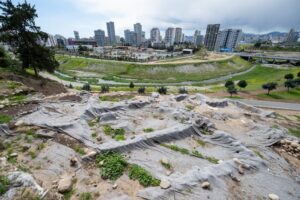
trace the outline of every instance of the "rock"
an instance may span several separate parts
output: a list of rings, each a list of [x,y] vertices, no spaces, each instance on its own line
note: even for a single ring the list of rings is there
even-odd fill
[[[299,146],[298,142],[294,142],[296,141],[292,142],[291,145],[290,143],[291,147],[296,148]]]
[[[15,124],[15,126],[22,126],[24,123],[24,121],[22,120],[18,120]]]
[[[99,162],[99,166],[103,166],[104,164],[104,160],[103,160]]]
[[[165,157],[164,157],[159,161],[163,164],[167,164],[166,165],[170,164],[169,160]]]
[[[5,157],[1,157],[0,160],[0,166],[4,166],[4,168],[7,164],[7,158]]]
[[[25,144],[23,145],[22,146],[22,152],[25,152],[31,148],[31,145],[29,144]]]
[[[270,200],[279,200],[280,199],[279,196],[278,196],[275,194],[269,194],[268,196]]]
[[[8,156],[10,157],[17,157],[19,155],[17,153],[13,153]]]
[[[115,183],[112,187],[113,189],[117,189],[118,185]]]
[[[223,160],[218,160],[218,164],[219,164],[223,163]]]
[[[160,94],[159,96],[159,93],[153,92],[151,95],[152,98],[159,98]]]
[[[177,102],[182,101],[188,97],[188,95],[186,94],[180,94],[182,95],[178,95],[173,98],[177,101]]]
[[[71,191],[72,187],[72,177],[69,175],[65,175],[59,180],[58,185],[58,191],[61,193],[63,193]]]
[[[73,168],[74,167],[77,165],[78,161],[79,160],[75,157],[72,157],[70,160],[70,164]]]
[[[160,187],[163,189],[168,189],[171,185],[171,184],[168,180],[164,179],[162,179],[160,183]]]
[[[99,142],[102,141],[102,137],[100,136],[99,136],[95,139]]]
[[[244,174],[243,166],[241,165],[239,165],[238,168],[238,170],[240,174]]]
[[[210,183],[207,181],[206,181],[202,183],[201,186],[203,189],[209,189],[210,187]]]
[[[167,176],[170,176],[173,172],[169,170],[167,170],[166,173]]]
[[[237,158],[233,158],[233,160],[236,164],[241,165],[242,165],[242,162]]]

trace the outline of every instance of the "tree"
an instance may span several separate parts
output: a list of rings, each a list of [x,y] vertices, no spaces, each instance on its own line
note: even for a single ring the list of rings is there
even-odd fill
[[[234,86],[234,82],[232,80],[228,80],[227,82],[226,80],[225,87],[227,88],[232,85]]]
[[[240,80],[237,85],[241,88],[246,88],[248,84],[245,80]]]
[[[135,83],[131,82],[130,81],[129,88],[134,88],[134,84]]]
[[[295,88],[297,85],[296,81],[292,79],[288,79],[284,84],[284,86],[288,89],[288,93],[290,88]]]
[[[167,94],[167,88],[163,86],[162,86],[158,88],[157,92],[160,94]]]
[[[40,30],[40,27],[36,26],[35,19],[37,16],[35,7],[26,2],[14,5],[11,0],[0,1],[0,9],[2,12],[0,15],[0,30],[1,34],[0,37],[0,41],[8,44],[12,47],[15,54],[18,55],[22,63],[22,69],[24,70],[27,68],[31,67],[35,70],[35,75],[38,76],[38,70],[46,70],[53,73],[55,69],[58,65],[58,63],[55,59],[53,51],[49,49],[44,46],[48,38],[48,35]]]
[[[182,87],[178,89],[179,94],[188,94],[188,91],[183,87]]]
[[[89,83],[85,83],[82,87],[82,90],[89,91],[91,91],[91,88]]]
[[[233,94],[237,94],[237,90],[234,85],[229,85],[227,88],[227,89],[228,94],[229,92],[231,99]]]
[[[287,74],[283,77],[288,80],[295,78],[294,77],[294,75],[290,73],[288,74]]]
[[[298,72],[297,74],[297,78],[298,76],[300,79],[300,72]]]
[[[139,88],[138,91],[139,94],[144,94],[145,92],[145,87],[143,86]]]
[[[109,86],[107,85],[102,85],[101,88],[101,93],[108,93],[109,91]]]
[[[268,92],[267,94],[269,95],[270,91],[275,90],[277,87],[277,83],[275,82],[271,82],[269,83],[264,84],[263,83],[262,88],[269,91]]]

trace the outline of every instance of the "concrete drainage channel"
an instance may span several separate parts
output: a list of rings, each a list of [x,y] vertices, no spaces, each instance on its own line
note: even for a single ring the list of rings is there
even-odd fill
[[[300,189],[299,180],[287,173],[283,169],[293,170],[286,161],[280,158],[269,146],[278,142],[283,138],[290,138],[286,134],[284,129],[271,129],[268,120],[272,120],[273,114],[244,104],[223,100],[213,100],[200,94],[196,95],[162,96],[155,94],[151,96],[137,96],[132,100],[126,100],[118,102],[100,102],[97,95],[82,93],[80,102],[65,102],[46,101],[40,105],[39,110],[24,116],[19,119],[23,124],[41,127],[66,134],[80,142],[90,149],[98,153],[117,151],[124,155],[129,164],[137,164],[148,171],[156,178],[161,180],[160,186],[154,187],[139,188],[133,196],[125,193],[115,199],[195,199],[252,199],[267,198],[274,199],[278,196],[282,199],[298,199],[300,195]],[[259,148],[264,155],[264,158],[259,157],[248,145]],[[98,199],[117,197],[114,190]],[[112,130],[119,130],[121,136],[111,135]],[[95,155],[92,151],[89,155],[83,156],[84,160],[91,158]],[[254,138],[250,136],[258,125],[260,126]],[[277,163],[273,163],[273,159],[278,159]],[[67,158],[74,153],[69,152]],[[233,132],[225,131],[231,128]],[[216,116],[218,112],[221,116]],[[239,131],[237,127],[242,127]]]

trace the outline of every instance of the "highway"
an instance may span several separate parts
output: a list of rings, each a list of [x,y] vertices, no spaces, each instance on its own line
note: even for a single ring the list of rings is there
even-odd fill
[[[243,99],[239,99],[241,100],[236,100],[256,107],[266,108],[277,109],[287,110],[300,111],[300,103],[289,103],[281,102],[267,101],[257,100]]]

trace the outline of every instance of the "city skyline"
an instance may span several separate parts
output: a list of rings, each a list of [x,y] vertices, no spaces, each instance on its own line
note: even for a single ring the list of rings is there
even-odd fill
[[[42,30],[52,34],[58,33],[66,37],[71,37],[74,29],[80,32],[81,37],[92,37],[94,30],[106,30],[106,22],[111,21],[115,21],[116,35],[123,35],[124,30],[128,29],[132,29],[132,24],[139,22],[143,25],[143,30],[146,31],[146,37],[149,38],[151,28],[157,27],[163,32],[169,27],[182,27],[184,35],[193,35],[195,30],[201,30],[204,34],[207,24],[218,23],[222,24],[222,28],[229,28],[242,29],[248,33],[266,33],[272,31],[277,31],[288,32],[292,26],[298,31],[300,27],[298,20],[300,16],[298,9],[300,6],[300,1],[294,0],[277,0],[275,4],[272,0],[260,2],[258,0],[241,2],[236,0],[223,1],[219,0],[208,1],[200,0],[193,0],[188,3],[181,0],[171,1],[168,0],[163,2],[156,0],[153,1],[145,0],[141,2],[134,0],[127,0],[120,2],[116,0],[103,4],[103,2],[94,0],[60,0],[53,0],[49,2],[43,2],[36,0],[28,0],[29,3],[35,4],[39,16],[36,23],[41,26]],[[23,2],[21,1],[13,0],[13,2]],[[138,6],[138,10],[132,9]],[[233,10],[235,12],[228,12]],[[284,11],[289,10],[289,12]]]

